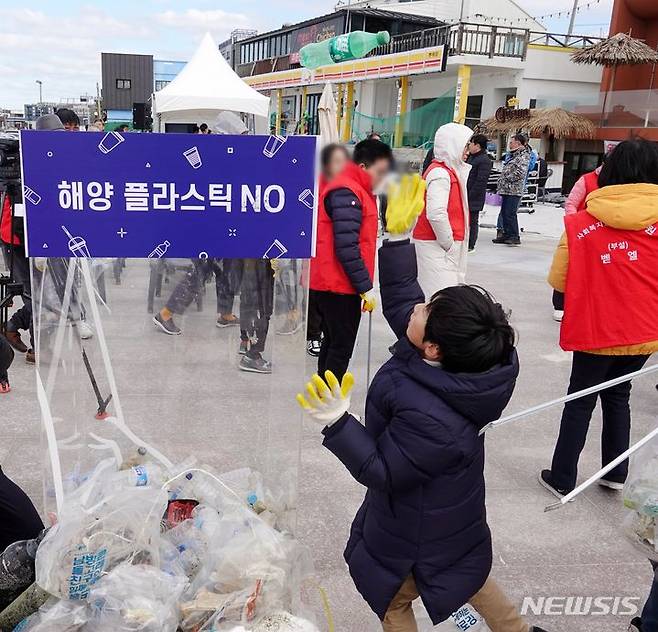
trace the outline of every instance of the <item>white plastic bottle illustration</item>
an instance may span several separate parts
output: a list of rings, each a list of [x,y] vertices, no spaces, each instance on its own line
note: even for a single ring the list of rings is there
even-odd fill
[[[167,252],[171,244],[167,239],[165,241],[157,245],[154,249],[148,256],[148,258],[162,258]]]

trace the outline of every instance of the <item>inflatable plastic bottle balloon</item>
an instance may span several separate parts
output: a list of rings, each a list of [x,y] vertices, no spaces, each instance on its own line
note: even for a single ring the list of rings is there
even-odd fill
[[[319,42],[306,45],[299,52],[301,65],[310,69],[363,57],[378,46],[390,43],[390,34],[386,31],[381,31],[377,33],[371,33],[363,31],[355,31],[350,33],[341,35]]]

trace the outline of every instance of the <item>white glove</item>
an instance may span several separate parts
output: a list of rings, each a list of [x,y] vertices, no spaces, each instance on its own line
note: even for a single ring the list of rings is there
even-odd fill
[[[311,381],[307,383],[306,388],[308,399],[301,393],[296,396],[297,401],[311,419],[325,426],[330,426],[342,418],[345,413],[349,411],[350,405],[350,393],[354,385],[354,376],[348,372],[343,376],[342,385],[331,371],[326,371],[325,375],[326,381],[316,374],[312,376]]]

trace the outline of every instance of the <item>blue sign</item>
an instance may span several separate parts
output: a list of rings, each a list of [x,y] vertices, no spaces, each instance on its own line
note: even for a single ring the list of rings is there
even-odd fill
[[[229,258],[310,258],[314,253],[314,220],[317,201],[316,162],[316,138],[307,136],[287,137],[117,133],[90,133],[26,131],[21,133],[21,145],[28,253],[30,257]]]

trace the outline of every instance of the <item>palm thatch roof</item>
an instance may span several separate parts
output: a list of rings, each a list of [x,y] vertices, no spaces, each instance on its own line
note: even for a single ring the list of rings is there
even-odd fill
[[[483,121],[478,127],[488,134],[505,134],[522,130],[533,136],[544,134],[553,136],[557,138],[573,137],[580,138],[593,138],[596,127],[590,119],[578,114],[559,108],[529,109],[529,117],[524,119],[512,118],[502,122],[495,117]]]
[[[593,45],[572,53],[571,58],[575,63],[584,64],[594,64],[609,67],[624,65],[636,65],[650,63],[658,63],[658,52],[646,44],[643,40],[635,38],[625,33],[619,33]]]

